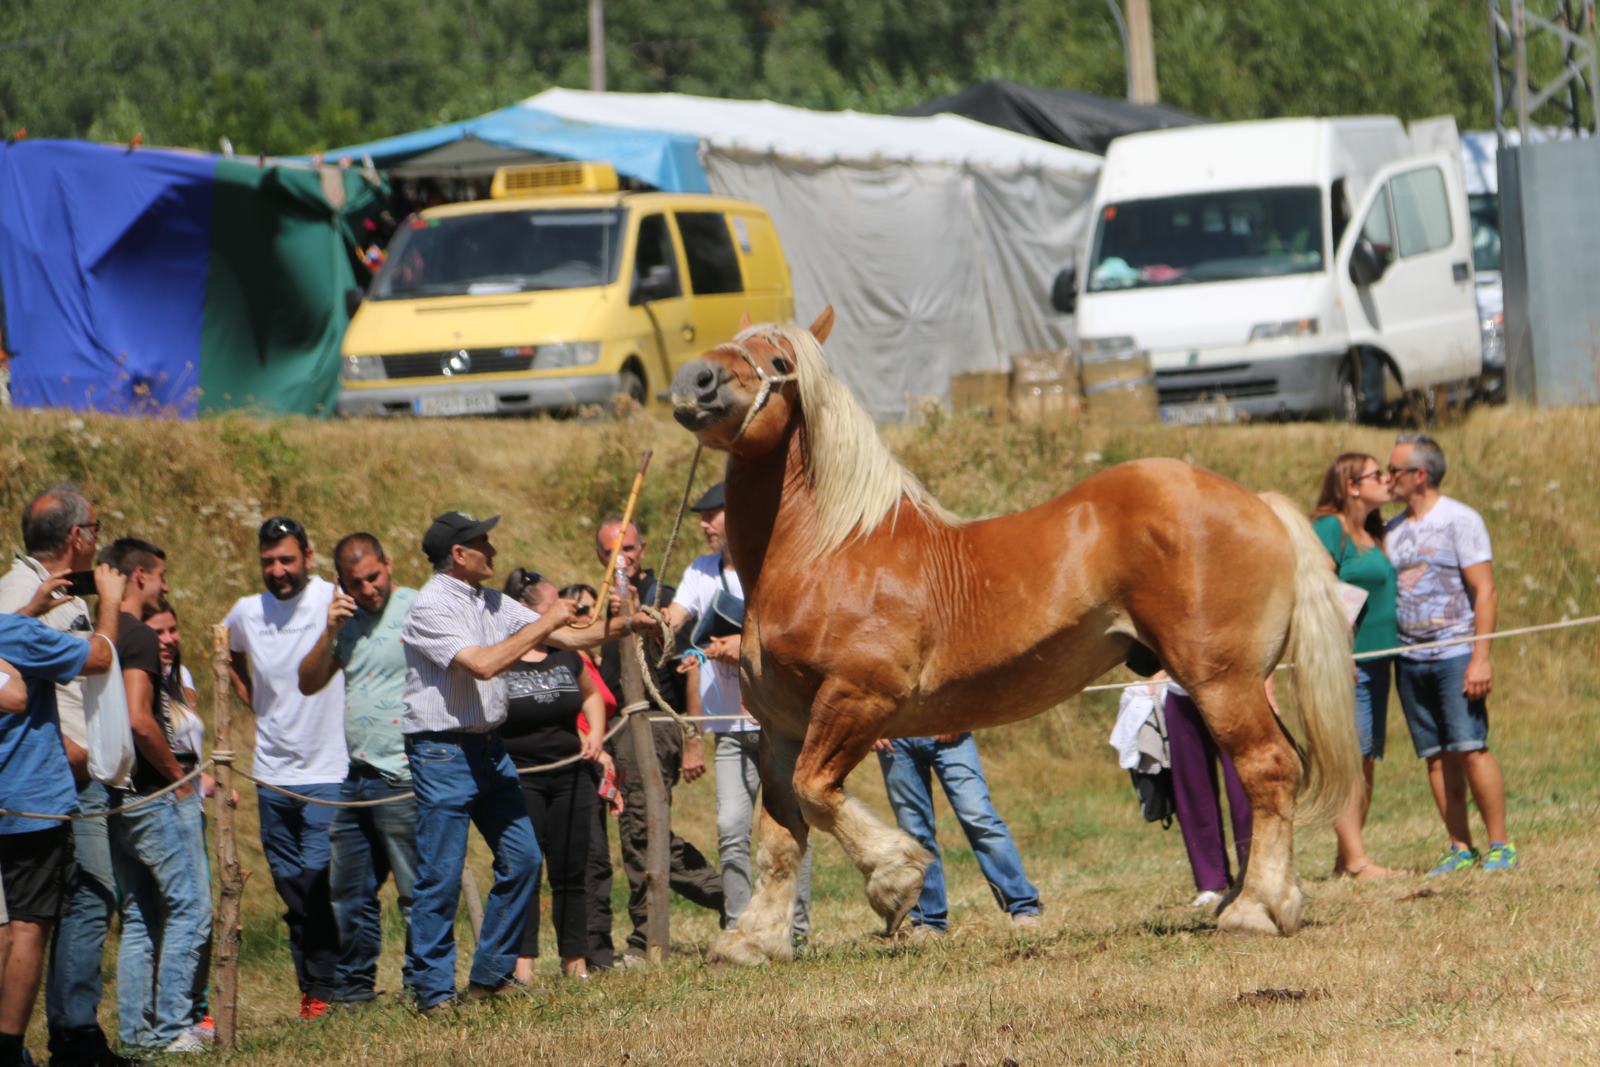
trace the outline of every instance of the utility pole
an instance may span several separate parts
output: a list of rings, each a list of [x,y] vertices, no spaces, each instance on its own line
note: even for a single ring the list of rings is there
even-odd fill
[[[1159,100],[1149,0],[1127,0],[1128,62],[1130,89],[1129,97],[1132,102],[1140,104],[1156,104]]]
[[[589,0],[588,7],[590,73],[590,90],[596,92],[605,92],[606,72],[604,40],[604,0]]]

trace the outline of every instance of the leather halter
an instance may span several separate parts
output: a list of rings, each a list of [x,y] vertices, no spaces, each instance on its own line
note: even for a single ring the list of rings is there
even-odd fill
[[[731,445],[739,441],[769,398],[773,387],[788,382],[797,380],[798,372],[785,375],[769,374],[754,359],[742,344],[735,344],[737,351],[757,375],[760,382],[757,394],[748,409],[739,429],[729,443]]]

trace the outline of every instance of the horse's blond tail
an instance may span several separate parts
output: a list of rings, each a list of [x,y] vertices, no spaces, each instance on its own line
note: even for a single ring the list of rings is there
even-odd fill
[[[1272,492],[1260,494],[1287,530],[1294,554],[1294,601],[1286,647],[1305,752],[1305,769],[1298,816],[1311,822],[1328,820],[1345,806],[1361,773],[1361,757],[1355,724],[1354,685],[1348,623],[1328,554],[1303,513],[1288,499]]]

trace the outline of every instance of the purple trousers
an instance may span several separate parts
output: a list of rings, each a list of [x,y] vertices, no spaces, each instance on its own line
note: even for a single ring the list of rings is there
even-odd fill
[[[1247,798],[1230,756],[1220,750],[1191,698],[1169,694],[1164,702],[1176,811],[1197,890],[1226,892],[1232,883],[1223,830],[1216,766],[1220,758],[1231,818],[1236,855],[1241,873],[1246,865],[1252,829],[1252,818]]]

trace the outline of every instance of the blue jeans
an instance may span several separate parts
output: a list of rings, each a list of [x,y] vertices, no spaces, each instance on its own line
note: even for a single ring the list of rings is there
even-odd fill
[[[46,1016],[49,1027],[49,1049],[52,1060],[65,1063],[96,1061],[103,1058],[108,1046],[97,1019],[102,993],[102,960],[111,917],[117,906],[117,886],[112,864],[107,819],[93,818],[72,823],[75,869],[69,897],[51,945],[46,992]],[[85,813],[105,810],[109,804],[106,786],[92,781],[78,790],[78,811]]]
[[[408,933],[403,982],[411,987],[409,923],[417,864],[417,803],[410,797],[399,802],[358,809],[337,809],[330,830],[331,864],[329,870],[329,884],[340,949],[336,998],[341,1001],[369,1001],[375,997],[376,971],[382,944],[381,912],[377,893],[388,876],[393,875],[403,925]],[[341,801],[381,800],[411,791],[408,786],[394,785],[362,764],[354,764],[340,791]]]
[[[1397,667],[1397,690],[1417,756],[1425,759],[1441,752],[1466,752],[1486,749],[1488,728],[1486,701],[1468,699],[1463,690],[1465,674],[1471,655],[1460,655],[1440,660],[1410,660],[1400,656]]]
[[[893,739],[891,753],[878,753],[886,790],[900,828],[929,850],[936,857],[925,873],[922,893],[910,916],[913,924],[944,930],[949,923],[941,853],[936,837],[930,774],[936,774],[999,906],[1010,915],[1037,914],[1041,908],[1037,889],[1026,878],[1019,854],[1007,826],[994,809],[973,735],[965,732],[949,743],[939,743],[930,737]]]
[[[325,1001],[334,1000],[339,951],[328,885],[328,869],[330,861],[329,828],[335,809],[286,797],[263,787],[258,792],[261,839],[275,887],[285,906],[291,952],[301,993]],[[286,785],[295,792],[320,799],[337,801],[343,782]]]
[[[495,884],[489,894],[469,978],[469,982],[496,988],[513,976],[532,895],[537,891],[541,856],[515,771],[498,733],[425,732],[406,735],[405,743],[417,800],[417,873],[411,917],[411,967],[418,1008],[425,1009],[455,995],[455,924],[470,824],[476,826],[494,853]]]
[[[124,1044],[147,1049],[163,1049],[194,1023],[194,991],[212,921],[210,887],[203,878],[177,799],[170,794],[111,817],[109,831],[113,865],[122,894],[122,940],[119,953],[117,986],[120,1033]],[[113,810],[134,799],[132,793],[113,791],[110,798]]]
[[[1363,757],[1382,760],[1385,749],[1388,698],[1395,657],[1389,656],[1356,663],[1356,723]]]

